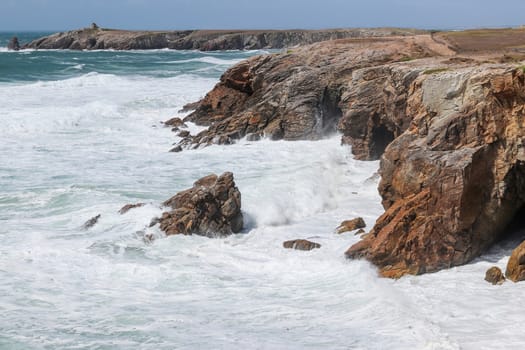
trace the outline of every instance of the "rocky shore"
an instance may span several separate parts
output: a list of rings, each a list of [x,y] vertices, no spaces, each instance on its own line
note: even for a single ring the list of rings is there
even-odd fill
[[[336,131],[342,132],[342,142],[351,145],[356,158],[366,160],[381,159],[379,188],[385,211],[368,234],[345,253],[350,258],[365,258],[378,266],[381,275],[396,278],[406,274],[421,274],[467,263],[501,239],[512,222],[524,224],[522,217],[525,200],[525,157],[523,140],[525,123],[525,78],[523,62],[525,58],[515,44],[521,41],[525,31],[517,29],[510,32],[505,30],[488,33],[440,33],[374,38],[355,38],[323,42],[281,53],[256,57],[240,63],[226,72],[216,86],[198,103],[191,106],[196,109],[185,120],[208,126],[207,130],[183,139],[179,145],[181,149],[217,143],[227,144],[244,137],[254,140],[263,137],[288,140],[317,139]]]
[[[229,50],[278,49],[300,45],[305,45],[328,40],[365,37],[380,37],[396,35],[412,35],[422,31],[406,29],[389,29],[385,28],[371,29],[344,29],[322,30],[252,30],[248,31],[236,30],[197,30],[175,31],[130,31],[100,28],[95,23],[89,28],[58,33],[38,39],[24,45],[24,49],[59,49],[88,50],[103,49],[126,50],[140,49],[144,50],[155,49],[199,50],[204,51]]]

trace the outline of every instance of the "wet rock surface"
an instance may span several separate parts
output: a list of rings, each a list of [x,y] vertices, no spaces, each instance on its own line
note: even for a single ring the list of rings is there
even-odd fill
[[[506,277],[512,281],[517,282],[525,280],[525,240],[518,247],[514,249],[508,262],[506,269]]]
[[[321,246],[320,244],[303,239],[295,239],[297,240],[293,240],[287,241],[283,243],[283,247],[287,249],[291,249],[307,251],[320,248]]]
[[[485,281],[486,281],[494,285],[499,285],[505,282],[505,277],[503,273],[499,267],[494,266],[488,269],[485,276]]]
[[[20,44],[18,39],[16,36],[11,39],[10,40],[7,46],[8,50],[19,51],[21,47],[20,48]]]
[[[365,228],[366,227],[366,223],[364,221],[361,217],[360,217],[353,219],[344,221],[337,227],[336,232],[339,234],[346,232],[352,231]],[[363,232],[360,233],[364,233],[364,230]]]
[[[160,219],[160,228],[168,235],[184,234],[189,235],[194,234],[212,237],[223,236],[240,232],[243,227],[243,216],[241,210],[241,194],[235,184],[232,172],[227,172],[219,176],[212,174],[202,178],[195,182],[193,188],[180,192],[165,202],[164,206],[171,207],[170,211],[164,213]]]

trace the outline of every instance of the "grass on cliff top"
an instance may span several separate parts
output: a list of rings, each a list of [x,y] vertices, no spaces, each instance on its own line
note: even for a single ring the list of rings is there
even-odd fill
[[[424,71],[423,74],[429,75],[431,74],[435,74],[447,71],[449,70],[449,68],[441,67],[442,68],[437,68],[429,69]]]
[[[435,36],[443,39],[450,43],[456,51],[461,52],[484,51],[489,51],[509,49],[515,49],[524,45],[525,41],[525,28],[522,27],[518,28],[488,29],[482,29],[458,31],[453,31],[436,33]]]

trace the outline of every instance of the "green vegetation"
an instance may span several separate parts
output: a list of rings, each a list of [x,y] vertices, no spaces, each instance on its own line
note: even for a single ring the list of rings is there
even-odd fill
[[[435,74],[450,70],[448,69],[450,68],[441,67],[443,68],[437,68],[429,69],[424,71],[423,74]]]
[[[399,62],[407,62],[411,61],[415,59],[414,57],[406,56],[402,57],[400,60],[399,58]]]

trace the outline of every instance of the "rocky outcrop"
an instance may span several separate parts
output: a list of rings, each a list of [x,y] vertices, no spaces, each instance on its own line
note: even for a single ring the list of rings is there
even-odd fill
[[[503,273],[499,267],[494,266],[490,268],[486,271],[485,280],[486,281],[494,285],[499,285],[504,283],[506,279]]]
[[[514,249],[509,260],[507,264],[506,273],[506,277],[512,281],[517,282],[525,280],[525,240],[518,247]]]
[[[283,247],[287,249],[291,249],[307,251],[320,248],[321,246],[320,244],[303,239],[295,239],[297,240],[292,240],[283,242]]]
[[[336,229],[336,232],[340,234],[346,232],[352,231],[364,228],[366,227],[366,223],[364,221],[361,217],[360,217],[350,220],[346,220],[341,223]]]
[[[141,207],[145,205],[145,203],[138,203],[134,204],[127,204],[124,206],[119,210],[119,214],[123,215],[124,214],[128,212],[129,210]]]
[[[380,173],[382,177],[379,187],[386,212],[379,218],[368,236],[350,248],[346,254],[352,258],[365,258],[377,265],[382,276],[399,277],[405,274],[421,274],[463,264],[478,256],[499,239],[525,202],[525,157],[523,140],[525,117],[525,79],[523,70],[515,65],[478,64],[460,68],[453,65],[427,70],[414,79],[406,101],[408,114],[412,117],[410,127],[389,145],[381,160]]]
[[[163,204],[172,209],[164,213],[160,219],[160,228],[168,235],[182,234],[187,235],[196,234],[211,237],[223,236],[240,232],[243,227],[243,216],[241,210],[241,195],[235,184],[232,173],[227,172],[219,176],[213,174],[200,179],[194,183],[192,188],[178,193]]]
[[[213,90],[209,92],[185,120],[209,126],[207,130],[183,140],[180,145],[185,148],[213,144],[229,144],[246,136],[253,140],[263,137],[288,140],[309,139],[318,139],[339,129],[343,134],[343,142],[351,144],[354,153],[358,159],[377,159],[389,143],[409,126],[411,118],[406,112],[407,97],[413,81],[418,77],[418,70],[405,63],[414,59],[452,53],[445,46],[435,43],[427,34],[408,37],[397,37],[335,40],[295,49],[291,52],[256,57],[240,63],[226,72]]]
[[[7,46],[8,50],[18,51],[20,50],[20,46],[18,38],[16,36],[11,39],[10,40]]]
[[[89,28],[58,33],[45,37],[37,39],[27,44],[23,48],[44,49],[65,49],[82,50],[105,49],[125,50],[136,49],[161,49],[165,48],[181,50],[199,50],[203,51],[228,50],[277,49],[300,45],[304,45],[322,41],[354,37],[378,37],[392,35],[412,35],[421,31],[401,29],[348,29],[326,30],[272,30],[244,31],[210,30],[164,31],[130,31],[107,29],[100,28],[93,25]]]

